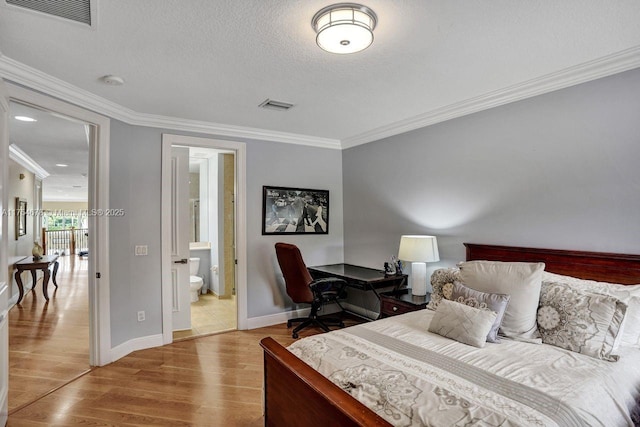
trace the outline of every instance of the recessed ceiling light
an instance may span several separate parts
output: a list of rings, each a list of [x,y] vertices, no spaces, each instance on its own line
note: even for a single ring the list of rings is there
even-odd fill
[[[37,120],[33,118],[26,116],[15,116],[14,118],[17,120],[25,122],[36,122]]]
[[[56,166],[61,167],[68,167],[68,165],[66,164],[59,163],[57,164],[56,165]]]

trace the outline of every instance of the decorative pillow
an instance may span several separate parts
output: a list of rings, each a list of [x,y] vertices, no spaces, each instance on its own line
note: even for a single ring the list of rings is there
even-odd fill
[[[487,335],[486,341],[496,343],[500,341],[497,335],[506,309],[510,299],[510,295],[500,294],[496,294],[480,292],[465,286],[461,283],[455,280],[451,296],[451,301],[458,302],[476,308],[492,311],[496,313],[496,318],[490,330]]]
[[[620,341],[621,345],[626,346],[640,347],[640,284],[634,285],[626,285],[575,278],[575,277],[561,275],[544,271],[543,274],[543,282],[556,282],[568,284],[573,288],[583,291],[613,296],[628,305],[623,328],[623,332]]]
[[[470,288],[483,292],[505,294],[510,295],[510,300],[505,312],[500,329],[500,335],[517,340],[540,343],[540,336],[538,332],[536,320],[544,263],[499,262],[495,261],[468,261],[460,264],[460,281]]]
[[[538,316],[538,325],[543,342],[552,345],[600,359],[610,361],[617,361],[619,356],[612,354],[616,338],[622,331],[621,326],[628,306],[613,296],[584,292],[562,283],[545,282],[542,286]]]
[[[478,347],[484,347],[487,335],[493,325],[497,313],[487,310],[480,309],[444,299],[439,303],[428,329],[429,331],[463,343]]]
[[[457,268],[442,268],[434,271],[431,277],[432,292],[430,298],[427,308],[432,310],[436,310],[439,303],[443,298],[447,299],[451,299],[451,292],[453,288],[453,284],[456,280],[460,280],[459,277],[460,270]]]

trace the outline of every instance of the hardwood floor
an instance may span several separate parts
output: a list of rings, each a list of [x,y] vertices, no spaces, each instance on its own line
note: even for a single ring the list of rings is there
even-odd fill
[[[263,379],[262,354],[259,342],[263,337],[271,336],[283,345],[292,344],[291,331],[285,324],[248,331],[236,331],[180,341],[167,346],[135,352],[105,367],[95,368],[88,373],[29,405],[10,413],[8,426],[62,426],[85,425],[108,426],[141,425],[198,426],[262,426],[262,383]],[[322,330],[308,328],[300,332],[301,337],[314,335]],[[344,318],[347,325],[358,323],[356,319]]]
[[[38,272],[38,279],[35,291],[25,290],[25,295],[20,305],[14,306],[9,312],[9,413],[34,400],[54,389],[61,386],[89,369],[89,345],[87,260],[74,256],[59,257],[60,265],[57,276],[58,289],[50,282],[48,287],[50,299],[47,303],[42,294],[42,273]]]

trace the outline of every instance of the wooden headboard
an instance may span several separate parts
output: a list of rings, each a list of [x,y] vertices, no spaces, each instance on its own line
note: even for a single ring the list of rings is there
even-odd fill
[[[466,260],[512,261],[523,262],[544,262],[546,271],[585,279],[624,284],[640,284],[640,255],[621,254],[565,250],[530,248],[464,243],[466,250]]]

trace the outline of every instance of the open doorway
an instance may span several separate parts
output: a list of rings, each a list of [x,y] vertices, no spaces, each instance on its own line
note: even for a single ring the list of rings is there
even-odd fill
[[[14,267],[14,274],[6,276],[11,289],[7,306],[9,313],[8,332],[10,347],[25,344],[24,337],[35,341],[23,355],[32,358],[19,361],[8,354],[14,349],[3,347],[0,359],[6,356],[11,366],[8,377],[9,405],[13,410],[73,379],[93,366],[105,365],[111,361],[108,265],[108,219],[104,216],[86,215],[74,224],[88,228],[88,233],[77,230],[80,235],[67,236],[64,251],[58,250],[57,290],[52,279],[47,286],[49,301],[45,297],[42,286],[44,270],[36,271],[35,280],[31,274],[22,275],[25,294],[18,305],[19,294],[16,290],[15,269],[16,258],[31,259],[35,240],[44,244],[42,231],[46,180],[57,174],[46,171],[55,167],[68,170],[75,154],[82,156],[85,202],[89,212],[103,210],[108,207],[109,119],[48,96],[11,84],[6,84],[9,102],[7,108],[8,138],[2,138],[3,151],[9,155],[13,172],[2,179],[6,198],[14,199],[13,191],[25,191],[26,196],[19,206],[26,207],[24,217],[14,218],[12,229],[27,231],[3,239],[1,252],[11,258],[5,265]],[[56,142],[56,125],[48,126],[43,133],[48,145],[28,148],[27,138],[34,138],[34,128],[22,136],[16,127],[15,116],[28,116],[40,114],[40,124],[47,123],[49,119],[62,120],[75,124],[82,140],[82,148],[68,150],[66,158],[60,161],[49,151],[50,158],[41,157],[48,150],[65,151]],[[31,316],[32,333],[24,333],[13,327],[15,321],[26,321]],[[69,341],[62,340],[61,328],[65,328],[71,333]],[[21,374],[32,377],[30,384],[13,376]],[[3,216],[3,229],[9,229],[10,218]],[[62,182],[70,193],[79,189]],[[74,282],[79,283],[83,293],[74,291]],[[75,360],[73,369],[66,369],[63,364],[70,366],[71,357]],[[70,349],[75,345],[83,349],[76,353]],[[97,288],[97,278],[102,274],[101,287]],[[85,257],[76,257],[79,251],[87,252]],[[30,183],[25,185],[28,180],[33,180],[33,190],[29,191]],[[77,312],[81,312],[82,320],[75,319]],[[27,119],[23,124],[38,124]],[[33,303],[32,307],[25,309],[26,303]],[[62,259],[62,251],[70,258]],[[53,265],[49,275],[55,276]],[[33,282],[38,288],[31,292]],[[68,245],[75,239],[75,247]],[[49,160],[55,161],[52,166],[48,165]],[[25,114],[16,110],[27,109]],[[11,185],[15,174],[16,182]]]
[[[15,303],[9,313],[9,411],[15,410],[28,404],[90,369],[88,257],[79,255],[88,253],[88,179],[90,138],[89,125],[52,112],[11,100],[9,107],[9,149],[10,153],[8,190],[11,199],[20,200],[22,208],[18,214],[9,218],[9,230],[17,230],[8,243],[10,281],[9,286],[10,302]],[[58,263],[51,278],[45,275],[43,270],[20,270],[28,262],[33,262],[34,243],[43,248],[44,257]],[[43,356],[52,363],[38,365]]]
[[[183,173],[179,167],[172,176],[172,181],[183,180],[188,182],[188,199],[187,204],[179,193],[173,201],[172,212],[177,217],[172,223],[188,216],[188,233],[173,233],[176,238],[188,239],[189,294],[176,292],[180,301],[174,304],[178,310],[174,311],[173,328],[173,340],[234,330],[237,328],[237,306],[235,292],[235,213],[234,205],[235,191],[235,152],[231,150],[222,150],[209,148],[172,145],[172,156],[178,156],[183,152],[188,155],[188,174]],[[179,190],[183,187],[183,183],[173,182],[171,187]],[[176,247],[181,247],[182,243],[178,242]],[[183,259],[181,254],[178,259]]]
[[[163,195],[162,199],[163,227],[162,250],[163,254],[163,323],[165,343],[184,338],[227,331],[242,328],[243,310],[246,314],[245,279],[247,271],[239,267],[244,264],[244,222],[238,219],[244,217],[243,188],[240,178],[243,174],[244,154],[244,144],[218,140],[170,135],[163,135]]]

